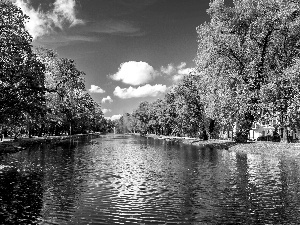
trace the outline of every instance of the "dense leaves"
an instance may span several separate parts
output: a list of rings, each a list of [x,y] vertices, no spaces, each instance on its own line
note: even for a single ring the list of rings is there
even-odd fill
[[[85,89],[84,80],[85,74],[77,69],[73,60],[59,57],[54,51],[42,48],[33,49],[31,45],[32,38],[25,29],[24,24],[27,18],[18,7],[14,6],[10,1],[0,0],[0,106],[0,131],[3,126],[6,131],[13,130],[15,134],[22,132],[31,135],[33,134],[38,135],[48,134],[57,135],[65,133],[84,133],[92,131],[106,131],[108,123],[103,117],[100,105],[94,101]]]
[[[44,80],[44,65],[37,60],[36,56],[32,51],[31,44],[31,37],[25,29],[24,23],[27,18],[20,9],[16,7],[9,1],[5,1],[1,0],[0,3],[0,81],[0,123],[5,123],[14,124],[18,123],[26,118],[38,118],[45,113]]]
[[[279,114],[281,118],[279,125],[285,128],[292,125],[290,120],[294,120],[294,125],[299,116],[297,110],[289,110],[297,105],[296,100],[299,90],[292,84],[297,84],[296,73],[291,77],[299,62],[300,12],[300,6],[298,1],[291,1],[283,0],[279,1],[245,0],[234,1],[234,7],[226,7],[222,0],[216,0],[211,2],[208,12],[211,17],[211,22],[197,27],[198,39],[198,52],[195,60],[199,73],[204,73],[210,77],[211,83],[219,92],[225,95],[215,95],[220,109],[232,117],[226,120],[236,124],[238,134],[247,135],[254,121],[277,118]],[[226,103],[229,99],[233,107],[229,107]]]
[[[299,1],[283,0],[276,1],[262,0],[239,0],[233,1],[233,7],[226,6],[223,0],[212,0],[208,12],[211,20],[197,27],[198,41],[198,51],[195,59],[196,67],[194,72],[184,78],[182,82],[170,88],[163,101],[165,106],[159,107],[152,103],[147,103],[150,112],[165,112],[159,116],[155,117],[155,113],[147,113],[142,117],[136,111],[132,114],[141,124],[138,129],[149,132],[153,132],[153,127],[161,126],[166,134],[197,136],[216,136],[219,131],[231,130],[235,128],[238,141],[245,141],[254,122],[276,120],[276,127],[285,130],[299,128],[300,121],[299,98],[300,88],[299,84],[300,74],[299,68],[300,64],[300,6]]]

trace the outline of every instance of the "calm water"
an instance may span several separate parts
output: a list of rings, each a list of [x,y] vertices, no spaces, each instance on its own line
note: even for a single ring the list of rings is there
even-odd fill
[[[0,157],[0,223],[5,224],[300,224],[300,174],[299,160],[287,158],[268,158],[257,155],[241,155],[225,150],[204,149],[188,146],[172,145],[159,140],[131,137],[110,136],[51,148],[44,146],[10,155]]]

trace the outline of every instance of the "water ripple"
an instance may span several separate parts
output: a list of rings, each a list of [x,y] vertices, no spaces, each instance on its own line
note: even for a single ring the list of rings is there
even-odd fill
[[[42,146],[0,158],[0,218],[8,224],[143,224],[297,224],[300,219],[300,191],[299,160],[286,158],[268,158],[258,155],[242,155],[224,150],[204,149],[200,150],[191,146],[183,146],[167,144],[160,140],[119,136],[101,138],[85,143],[80,142],[54,148]]]

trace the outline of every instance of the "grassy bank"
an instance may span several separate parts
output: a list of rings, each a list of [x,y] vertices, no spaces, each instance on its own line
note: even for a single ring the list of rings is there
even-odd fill
[[[225,140],[213,139],[205,141],[196,138],[182,137],[171,136],[157,135],[149,134],[151,135],[147,135],[144,137],[158,139],[164,140],[170,142],[186,144],[189,144],[201,147],[211,147],[217,149],[228,149],[233,146],[237,144],[236,143],[230,140]]]
[[[99,134],[91,133],[93,134],[78,134],[74,135],[58,136],[50,136],[40,137],[26,138],[16,139],[18,140],[7,139],[2,142],[0,142],[0,154],[13,153],[29,148],[32,146],[40,144],[48,144],[55,145],[70,141],[74,141],[89,137],[93,138],[98,137],[101,135]]]
[[[159,139],[176,143],[180,143],[198,146],[201,148],[225,149],[229,151],[245,154],[259,154],[268,156],[273,157],[273,156],[278,157],[284,156],[287,157],[300,158],[300,143],[291,143],[269,142],[263,141],[243,143],[237,143],[233,141],[229,140],[223,140],[215,139],[204,141],[199,139],[193,138],[179,137],[169,136],[147,135],[146,137],[150,138]]]
[[[260,142],[256,142],[248,144],[237,144],[229,148],[230,152],[231,151],[247,154],[259,154],[268,156],[273,157],[281,157],[283,156],[288,157],[299,158],[300,160],[300,143],[287,143],[271,142],[267,142],[264,141]]]

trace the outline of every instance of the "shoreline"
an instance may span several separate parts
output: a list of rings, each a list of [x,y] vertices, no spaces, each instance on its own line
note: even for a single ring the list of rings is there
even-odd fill
[[[91,133],[87,134],[78,134],[74,135],[54,136],[37,137],[27,138],[22,138],[15,140],[11,139],[0,142],[0,155],[4,154],[15,153],[29,148],[32,146],[42,144],[48,144],[55,145],[63,143],[67,141],[74,141],[78,140],[82,138],[90,137],[95,138],[100,136],[102,134],[94,133]]]
[[[200,139],[195,138],[179,137],[172,136],[154,135],[151,134],[143,136],[147,138],[159,139],[167,141],[170,141],[174,143],[190,145],[196,146],[200,149],[208,148],[222,150],[226,150],[230,152],[234,152],[242,154],[250,154],[261,155],[271,157],[280,157],[282,156],[295,158],[300,159],[300,143],[285,143],[279,142],[261,141],[242,143],[237,143],[231,140],[212,139],[210,140],[204,141]]]
[[[184,137],[171,136],[159,135],[149,134],[151,135],[146,135],[143,137],[150,138],[164,140],[170,142],[172,142],[180,144],[180,143],[184,144],[188,144],[201,147],[211,147],[218,148],[227,149],[233,145],[236,145],[237,143],[231,140],[213,139],[208,140],[204,141],[200,139],[196,138]]]
[[[230,152],[234,152],[242,154],[251,154],[262,155],[272,157],[277,157],[284,156],[298,158],[300,159],[300,143],[290,143],[272,142],[262,141],[242,143],[237,143],[231,140],[212,139],[204,141],[200,139],[196,138],[169,136],[151,134],[147,135],[143,135],[131,133],[127,135],[141,136],[147,138],[156,139],[177,144],[191,145],[199,147],[200,150],[205,149],[226,150]],[[78,134],[74,135],[37,137],[27,138],[22,138],[15,140],[7,140],[0,142],[0,155],[14,153],[27,149],[35,145],[43,144],[58,145],[70,141],[77,141],[83,138],[91,137],[92,139],[95,138],[100,137],[104,134],[96,133],[92,133],[88,134]]]

